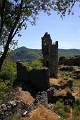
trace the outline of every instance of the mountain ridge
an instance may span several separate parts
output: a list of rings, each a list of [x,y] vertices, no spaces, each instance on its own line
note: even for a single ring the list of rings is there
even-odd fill
[[[42,58],[42,54],[41,49],[33,49],[22,46],[23,47],[20,47],[16,49],[12,52],[11,51],[10,58],[16,61],[21,60],[26,60],[31,61],[36,60]],[[66,57],[70,57],[80,55],[80,49],[58,49],[58,51],[59,57],[63,56]]]

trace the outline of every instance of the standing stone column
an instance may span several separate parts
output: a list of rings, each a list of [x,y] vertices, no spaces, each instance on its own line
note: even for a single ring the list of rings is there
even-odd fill
[[[57,78],[58,72],[58,41],[56,41],[53,45],[52,42],[50,35],[48,33],[44,33],[46,34],[42,37],[42,52],[44,60],[44,66],[48,67],[49,71],[50,77],[54,77]]]

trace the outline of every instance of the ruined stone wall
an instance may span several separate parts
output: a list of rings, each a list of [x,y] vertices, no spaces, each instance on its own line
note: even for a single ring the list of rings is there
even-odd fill
[[[59,65],[63,65],[61,64],[65,65],[72,66],[79,66],[80,64],[80,55],[76,56],[68,58],[64,57],[60,57],[59,61]]]
[[[28,78],[29,80],[29,72],[26,67],[26,65],[25,67],[22,63],[18,62],[17,63],[17,79],[19,83],[25,82],[23,83],[28,83],[29,82]]]
[[[37,91],[41,91],[46,90],[49,86],[49,72],[47,68],[39,69],[40,70],[34,69],[33,69],[29,71],[28,72],[27,67],[22,64],[23,63],[17,62],[17,79],[19,83],[20,81],[20,85],[22,83],[24,83],[26,86],[29,85]]]
[[[48,67],[50,73],[50,77],[54,77],[57,78],[58,68],[58,41],[56,41],[53,45],[52,42],[50,35],[48,33],[44,33],[46,34],[42,37],[42,52],[44,60],[44,66]]]
[[[50,69],[51,77],[53,77],[57,78],[58,70],[58,42],[57,41],[53,44],[52,44],[51,48],[49,61],[50,63]]]

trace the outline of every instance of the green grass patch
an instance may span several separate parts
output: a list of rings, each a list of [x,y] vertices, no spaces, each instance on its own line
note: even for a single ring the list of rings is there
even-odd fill
[[[20,62],[24,65],[25,65],[28,70],[37,69],[42,69],[43,67],[43,62],[40,60],[34,60],[36,61],[28,62],[29,61]]]

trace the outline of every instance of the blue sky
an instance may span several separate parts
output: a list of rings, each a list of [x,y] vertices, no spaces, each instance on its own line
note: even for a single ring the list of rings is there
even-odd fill
[[[49,17],[47,14],[43,13],[42,13],[39,15],[37,21],[36,19],[36,24],[35,26],[31,26],[29,23],[28,26],[26,30],[23,30],[21,31],[22,37],[18,38],[18,47],[24,46],[29,48],[40,49],[41,47],[41,36],[42,38],[46,31],[47,32],[51,35],[51,37],[53,42],[58,41],[59,43],[59,48],[71,49],[70,48],[80,49],[80,23],[79,10],[76,6],[75,11],[75,15],[65,15],[67,16],[63,18],[63,21],[62,19],[59,14],[58,16],[56,12],[52,12],[52,13]],[[17,39],[17,38],[18,37],[14,38]]]

